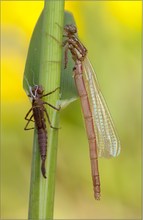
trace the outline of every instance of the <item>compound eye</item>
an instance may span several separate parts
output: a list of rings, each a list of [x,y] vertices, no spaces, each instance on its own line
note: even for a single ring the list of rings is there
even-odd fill
[[[71,25],[71,31],[72,33],[76,33],[77,32],[77,28],[73,25]]]
[[[69,25],[65,25],[64,30],[67,31],[69,30]]]
[[[77,27],[76,29],[75,25],[71,24],[70,25],[66,25],[64,28],[65,31],[70,34],[75,34],[77,31]]]

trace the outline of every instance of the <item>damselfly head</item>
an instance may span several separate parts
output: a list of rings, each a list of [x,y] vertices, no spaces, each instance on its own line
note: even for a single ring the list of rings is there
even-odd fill
[[[76,33],[77,33],[77,29],[75,25],[71,24],[69,25],[65,25],[64,30],[68,35],[72,35]]]

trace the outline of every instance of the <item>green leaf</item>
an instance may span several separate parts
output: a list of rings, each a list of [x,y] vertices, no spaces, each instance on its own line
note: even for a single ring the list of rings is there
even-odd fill
[[[40,62],[41,52],[42,38],[41,40],[42,30],[43,16],[43,12],[42,12],[38,20],[33,32],[30,43],[26,62],[24,74],[23,87],[27,94],[28,96],[29,92],[29,88],[36,84],[38,84],[39,80]],[[71,53],[68,54],[68,64],[66,69],[64,69],[64,48],[62,48],[62,61],[61,80],[60,84],[61,94],[61,105],[64,106],[70,104],[70,103],[78,98],[77,91],[75,85],[74,80],[72,76],[72,71],[74,66],[74,62],[71,56]],[[68,12],[64,12],[64,25],[69,24],[75,24],[75,22],[72,14]],[[60,45],[60,42],[56,42],[59,43]]]

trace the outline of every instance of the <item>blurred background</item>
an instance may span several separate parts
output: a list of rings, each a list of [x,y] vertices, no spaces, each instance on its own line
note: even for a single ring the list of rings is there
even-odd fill
[[[59,132],[59,140],[57,170],[57,177],[55,197],[55,204],[54,215],[55,219],[141,219],[141,24],[141,15],[142,1],[66,1],[66,9],[70,11],[74,14],[78,29],[78,33],[83,43],[88,48],[88,55],[97,73],[98,80],[114,121],[121,143],[122,150],[119,158],[109,159],[99,159],[99,164],[101,183],[102,196],[100,202],[96,201],[93,196],[92,184],[90,170],[90,165],[88,144],[81,112],[79,100],[75,101],[62,111],[60,120],[62,129]],[[2,124],[1,139],[1,219],[27,219],[30,179],[30,171],[32,151],[33,132],[24,132],[25,121],[24,118],[30,107],[30,103],[22,87],[23,73],[30,39],[34,27],[43,7],[43,1],[1,1],[2,15],[2,22],[1,26],[2,34],[2,57],[1,86],[2,90],[1,95],[1,120]]]

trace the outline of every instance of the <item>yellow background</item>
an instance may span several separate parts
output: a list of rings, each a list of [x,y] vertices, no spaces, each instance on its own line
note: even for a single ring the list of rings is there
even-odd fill
[[[141,2],[137,1],[66,1],[66,8],[74,14],[78,29],[80,38],[88,50],[88,54],[93,66],[96,70],[99,83],[112,115],[120,138],[122,149],[120,156],[114,159],[99,159],[99,164],[101,183],[102,195],[100,203],[94,200],[90,172],[90,166],[87,140],[81,113],[79,100],[73,103],[61,112],[61,129],[59,133],[59,143],[57,169],[57,177],[55,199],[55,206],[54,217],[58,219],[62,218],[69,219],[75,218],[76,219],[137,219],[141,218],[141,6]],[[2,145],[1,150],[1,202],[2,206],[1,213],[1,218],[16,219],[23,219],[27,218],[28,208],[28,202],[30,179],[30,172],[33,136],[32,131],[26,132],[23,129],[25,125],[24,117],[30,106],[29,101],[22,87],[23,74],[30,38],[34,27],[43,7],[43,1],[1,1],[2,11],[2,48],[1,85],[2,91],[1,95],[2,99],[1,112],[2,125],[1,140]]]

